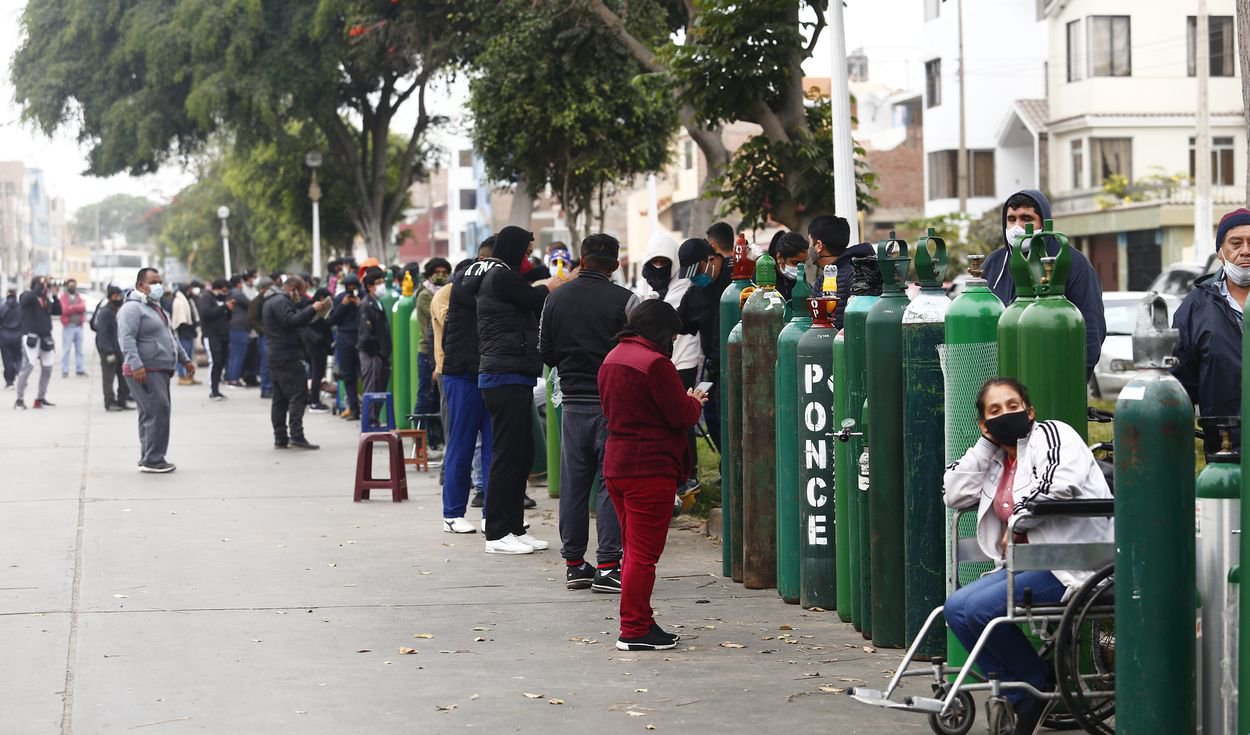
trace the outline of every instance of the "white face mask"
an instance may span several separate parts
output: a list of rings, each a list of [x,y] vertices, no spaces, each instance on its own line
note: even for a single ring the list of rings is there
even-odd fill
[[[1239,286],[1244,287],[1250,286],[1250,268],[1242,267],[1224,259],[1223,264],[1223,270],[1226,278],[1233,283]]]
[[[798,273],[798,267],[795,265],[787,265],[782,269],[782,273],[787,277],[791,279],[797,279]]]
[[[150,285],[148,294],[151,299],[155,301],[160,301],[164,294],[164,288],[163,283],[158,282]]]
[[[1014,246],[1016,239],[1026,234],[1026,232],[1024,228],[1018,225],[1013,225],[1005,230],[1005,236],[1008,243]]]

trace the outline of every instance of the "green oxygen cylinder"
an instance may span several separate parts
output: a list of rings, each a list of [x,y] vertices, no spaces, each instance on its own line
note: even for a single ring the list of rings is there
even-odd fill
[[[741,582],[741,574],[733,575],[733,551],[735,547],[731,542],[730,529],[736,524],[740,528],[742,519],[732,516],[741,499],[737,495],[737,487],[741,475],[740,454],[742,444],[728,441],[731,407],[737,405],[740,414],[740,405],[731,400],[731,384],[739,382],[741,373],[740,356],[732,369],[729,365],[728,344],[731,333],[741,320],[742,294],[751,285],[754,274],[754,262],[747,257],[748,247],[745,237],[739,234],[734,246],[732,280],[719,300],[719,323],[721,352],[719,375],[709,379],[718,383],[716,390],[720,391],[721,451],[722,564],[722,575]],[[738,552],[739,568],[741,557],[739,536]]]
[[[419,311],[416,306],[421,286],[414,284],[414,298],[412,312],[407,322],[410,357],[407,367],[408,373],[409,395],[412,405],[410,412],[415,414],[420,388],[419,361],[419,350],[424,335]],[[431,353],[431,363],[434,357]],[[397,404],[397,414],[399,409]]]
[[[914,261],[921,290],[905,309],[902,324],[903,368],[903,412],[904,533],[903,538],[905,569],[904,579],[906,644],[910,645],[921,631],[931,611],[945,600],[946,514],[940,491],[945,467],[945,396],[939,351],[945,337],[944,320],[951,302],[943,287],[948,261],[945,241],[931,229],[916,243]],[[934,625],[917,650],[922,655],[939,656],[945,649],[942,631]]]
[[[1027,387],[1039,420],[1057,419],[1074,428],[1083,439],[1087,438],[1086,330],[1083,315],[1064,295],[1064,287],[1072,256],[1068,237],[1054,230],[1052,220],[1045,220],[1043,230],[1039,233],[1031,251],[1044,252],[1046,240],[1053,239],[1060,245],[1055,257],[1030,257],[1029,264],[1037,299],[1020,314],[1017,329],[1019,357],[1019,379]]]
[[[407,416],[413,412],[414,404],[411,379],[410,364],[416,364],[416,343],[410,340],[410,322],[415,307],[414,284],[410,273],[406,273],[403,282],[403,294],[390,309],[390,325],[392,343],[391,368],[396,425],[400,427],[407,427]]]
[[[562,418],[562,405],[554,400],[555,386],[558,380],[558,371],[551,368],[544,368],[544,379],[546,390],[545,431],[545,447],[548,491],[549,497],[558,498],[560,493]]]
[[[848,484],[849,521],[847,531],[850,611],[852,625],[867,638],[871,632],[871,610],[868,517],[867,481],[860,482],[861,458],[866,448],[865,427],[867,416],[863,409],[866,398],[867,362],[866,339],[866,319],[873,306],[878,302],[882,292],[882,277],[877,258],[873,256],[852,259],[854,273],[849,300],[843,311],[846,363],[846,402],[840,405],[839,426],[848,420],[855,421],[857,435],[850,437],[847,452],[841,456],[847,463],[836,467],[836,476],[845,477]]]
[[[776,446],[775,490],[776,494],[776,547],[777,565],[776,574],[778,595],[788,604],[798,604],[800,600],[800,510],[799,461],[802,451],[799,436],[800,399],[796,365],[799,342],[812,325],[807,302],[811,291],[806,279],[805,266],[801,263],[789,306],[792,316],[778,335],[776,347],[777,360],[775,370],[776,414],[775,424]]]
[[[961,293],[950,303],[945,322],[945,344],[942,351],[945,395],[945,460],[948,465],[958,460],[981,436],[974,398],[984,382],[998,374],[998,324],[1005,307],[982,277],[983,255],[968,255],[970,277]],[[993,567],[990,563],[966,563],[956,568],[950,556],[953,511],[947,510],[947,596],[957,587],[971,583]],[[954,634],[947,631],[947,659],[951,666],[960,666],[966,661],[967,653]],[[957,531],[959,538],[974,538],[976,534],[976,513],[964,514]]]
[[[1239,448],[1233,438],[1240,437],[1240,416],[1199,418],[1198,422],[1207,438],[1206,465],[1196,479],[1196,569],[1199,598],[1202,604],[1201,623],[1201,719],[1204,733],[1232,734],[1237,732],[1236,709],[1237,642],[1239,635],[1236,616],[1229,613],[1236,608],[1236,587],[1230,580],[1230,571],[1239,564],[1241,466]]]
[[[1250,733],[1250,649],[1250,633],[1238,636],[1237,647],[1237,733]],[[1250,631],[1250,585],[1241,578],[1245,576],[1239,568],[1237,574],[1238,585],[1237,600],[1238,630]],[[1250,361],[1243,359],[1241,387],[1242,395],[1241,414],[1245,416],[1250,394]],[[1240,533],[1239,558],[1250,560],[1250,534]],[[1250,502],[1240,503],[1240,529],[1250,529]],[[1250,473],[1242,466],[1240,491],[1243,498],[1250,498]],[[1243,330],[1243,355],[1250,354],[1250,334]]]
[[[1196,646],[1190,634],[1195,627],[1195,456],[1192,439],[1195,411],[1181,383],[1168,372],[1179,333],[1170,327],[1165,301],[1154,292],[1144,298],[1133,339],[1133,359],[1139,374],[1118,395],[1114,421],[1115,507],[1115,540],[1116,732],[1121,733],[1196,733]],[[1055,280],[1062,284],[1060,269],[1055,267]],[[1028,330],[1022,317],[1022,339]]]
[[[796,293],[792,308],[807,310],[811,326],[802,336],[797,347],[796,379],[799,393],[797,423],[791,430],[797,432],[799,442],[798,507],[800,511],[798,535],[800,563],[800,603],[804,608],[828,610],[840,608],[838,576],[841,572],[837,532],[839,503],[845,504],[845,492],[839,500],[835,476],[835,451],[847,445],[833,438],[836,410],[834,386],[843,378],[834,372],[833,355],[836,333],[832,321],[837,305],[837,297],[809,298],[800,303]],[[823,292],[836,294],[836,288]]]
[[[1015,286],[1016,299],[1005,308],[998,322],[997,329],[998,355],[998,377],[1019,378],[1018,321],[1025,309],[1032,304],[1036,297],[1029,267],[1029,260],[1041,258],[1045,247],[1031,248],[1034,235],[1032,223],[1025,226],[1026,234],[1018,238],[1015,243],[1009,244],[1006,268],[1010,273]]]
[[[734,582],[743,582],[743,499],[741,489],[743,470],[742,452],[743,442],[742,360],[742,325],[740,321],[731,328],[724,351],[726,372],[722,373],[728,388],[727,401],[723,407],[726,418],[726,431],[723,438],[723,447],[734,448],[729,457],[729,469],[732,485],[729,497],[721,499],[725,512],[723,544],[730,548],[731,578]],[[755,287],[749,287],[741,292],[741,297],[748,297]],[[728,483],[723,483],[722,488],[729,487]]]
[[[776,340],[783,326],[784,299],[775,287],[775,260],[765,253],[756,262],[757,288],[745,303],[742,316],[743,334],[742,354],[743,470],[742,476],[744,585],[749,589],[768,589],[776,586],[776,517],[775,466],[777,461],[775,424],[776,408],[775,381],[776,357]]]
[[[833,447],[834,457],[835,517],[835,551],[836,607],[840,621],[847,623],[853,621],[852,604],[852,582],[850,572],[851,526],[852,478],[847,473],[852,464],[850,436],[845,440],[836,441]],[[849,418],[847,390],[847,360],[844,330],[838,330],[832,341],[833,427],[839,427]],[[855,425],[846,426],[849,433]],[[802,356],[804,347],[801,342],[800,348]]]
[[[874,305],[866,320],[867,392],[870,407],[868,441],[871,449],[869,503],[869,552],[871,575],[872,639],[877,646],[902,647],[905,642],[905,621],[903,464],[904,460],[903,421],[902,319],[909,302],[905,290],[905,279],[909,269],[908,245],[891,231],[889,240],[878,243],[878,258],[883,276],[884,290],[880,300]]]

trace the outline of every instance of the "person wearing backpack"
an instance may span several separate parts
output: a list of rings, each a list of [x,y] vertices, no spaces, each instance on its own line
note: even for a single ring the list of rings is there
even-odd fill
[[[0,304],[0,358],[3,362],[3,373],[6,389],[13,387],[14,381],[21,366],[22,359],[21,348],[21,310],[17,300],[17,294],[16,289],[9,289],[4,302]]]

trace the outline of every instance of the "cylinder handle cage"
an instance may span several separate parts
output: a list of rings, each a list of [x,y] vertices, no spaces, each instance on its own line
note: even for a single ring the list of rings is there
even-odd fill
[[[885,293],[902,293],[905,289],[905,281],[909,268],[910,261],[908,244],[905,240],[897,238],[895,231],[891,230],[887,240],[879,241],[877,248],[878,258],[883,280],[883,289]]]
[[[1036,248],[1032,247],[1033,240],[1036,235],[1032,223],[1025,225],[1025,234],[1017,238],[1014,243],[1009,243],[1008,268],[1018,295],[1029,299],[1036,295],[1033,282],[1030,273],[1030,259],[1040,258],[1045,248]]]
[[[1179,338],[1179,331],[1169,327],[1169,318],[1167,305],[1163,298],[1154,292],[1150,292],[1142,299],[1138,309],[1137,323],[1132,340],[1134,366],[1138,369],[1149,369],[1166,370],[1176,365],[1177,361],[1172,353]]]
[[[916,245],[916,251],[914,257],[914,264],[918,281],[923,288],[934,288],[940,286],[946,276],[948,264],[948,258],[947,247],[944,239],[938,236],[934,228],[928,228],[927,235],[920,238]],[[931,244],[933,248],[933,253],[928,252]]]
[[[1030,248],[1028,266],[1035,293],[1038,297],[1053,296],[1064,296],[1066,278],[1072,259],[1070,243],[1066,235],[1054,230],[1052,219],[1045,219],[1043,225],[1043,230],[1036,235],[1040,240],[1040,248]],[[1048,258],[1046,243],[1052,240],[1058,243],[1059,247],[1051,262],[1047,263]]]

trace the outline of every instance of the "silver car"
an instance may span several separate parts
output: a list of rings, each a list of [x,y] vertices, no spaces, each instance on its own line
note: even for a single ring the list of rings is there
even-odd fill
[[[1100,357],[1090,381],[1090,392],[1093,397],[1113,400],[1117,398],[1121,389],[1136,377],[1138,370],[1115,371],[1111,368],[1113,360],[1132,361],[1132,334],[1136,326],[1139,307],[1148,292],[1134,291],[1104,292],[1104,308],[1107,331]],[[1169,325],[1182,300],[1175,295],[1161,294],[1167,304]]]

